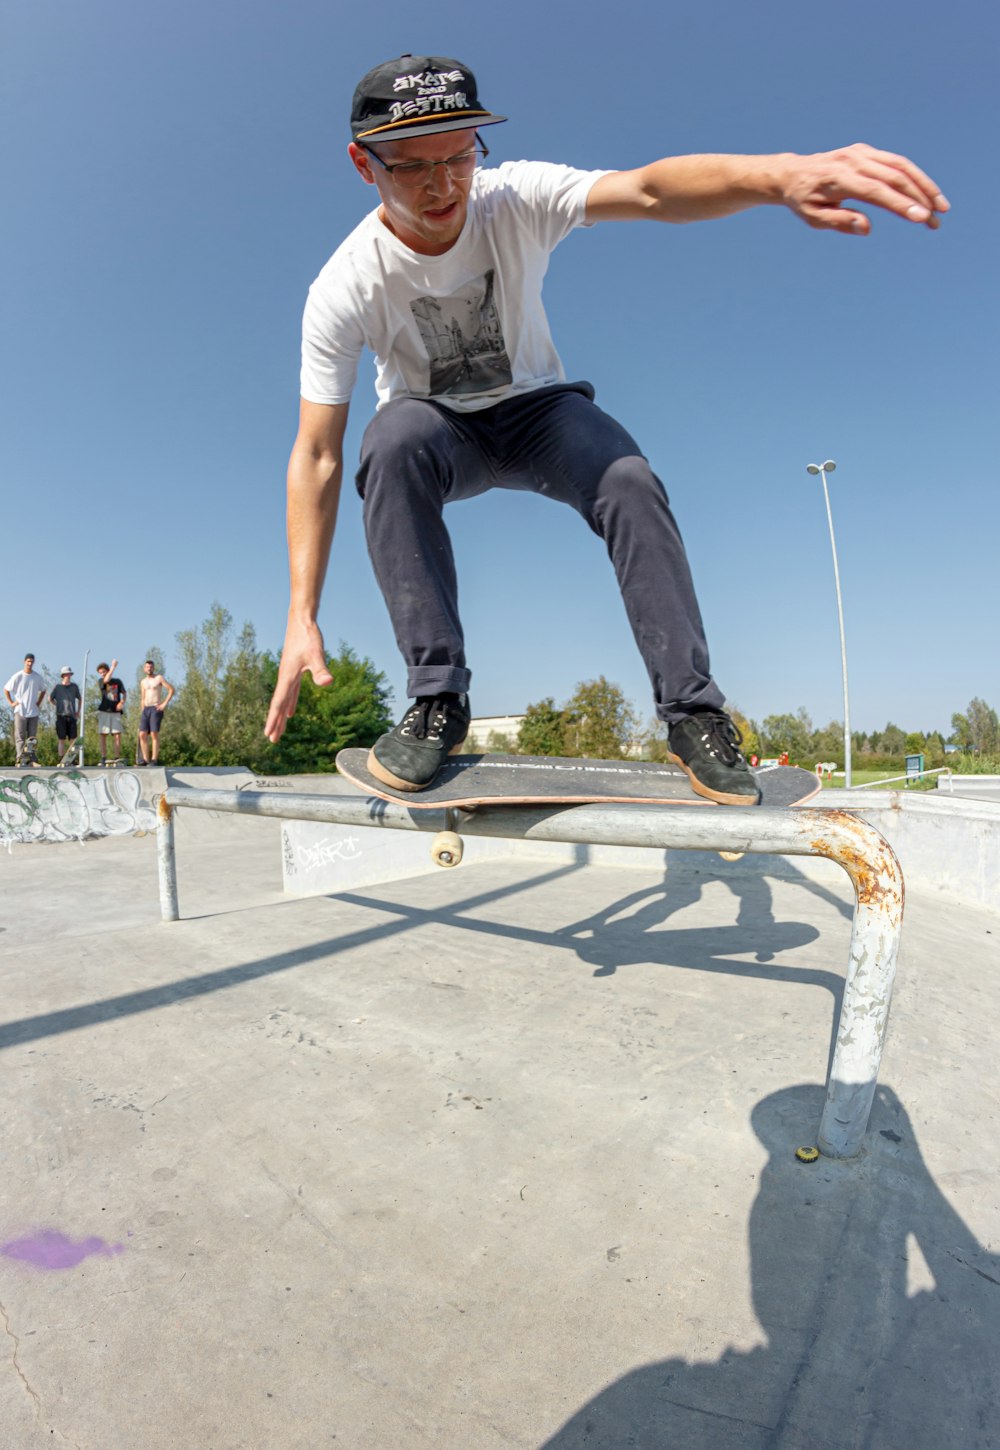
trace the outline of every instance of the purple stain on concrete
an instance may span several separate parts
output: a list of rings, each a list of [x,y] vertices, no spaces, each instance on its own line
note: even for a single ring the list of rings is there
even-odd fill
[[[28,1263],[43,1269],[52,1270],[73,1268],[91,1255],[114,1256],[124,1251],[123,1244],[110,1245],[100,1238],[92,1237],[75,1242],[65,1234],[52,1230],[42,1230],[34,1234],[0,1245],[0,1256]]]

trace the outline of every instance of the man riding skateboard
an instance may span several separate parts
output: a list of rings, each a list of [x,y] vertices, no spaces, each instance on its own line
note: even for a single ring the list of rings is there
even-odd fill
[[[368,549],[407,668],[411,703],[398,725],[375,742],[367,764],[373,775],[395,789],[423,790],[468,733],[470,681],[458,608],[456,573],[442,506],[496,487],[530,490],[571,505],[606,543],[637,644],[651,679],[657,716],[668,724],[670,752],[700,795],[725,804],[756,805],[759,792],[710,669],[707,645],[684,548],[662,485],[629,433],[595,405],[591,384],[567,381],[549,333],[540,293],[549,255],[574,227],[615,220],[695,221],[723,217],[755,205],[784,205],[814,228],[866,235],[870,221],[844,202],[866,202],[933,229],[948,204],[933,181],[906,158],[861,145],[815,156],[675,156],[626,172],[584,171],[543,162],[513,162],[482,170],[488,149],[479,132],[506,119],[485,109],[468,66],[450,58],[406,55],[373,68],[359,83],[353,99],[349,156],[362,181],[375,187],[381,201],[335,252],[310,289],[303,324],[300,424],[287,475],[291,599],[285,641],[265,733],[276,742],[294,711],[304,670],[321,686],[331,681],[317,618],[343,474],[343,440],[359,356],[366,346],[376,355],[378,407],[363,439],[356,485],[363,500]]]

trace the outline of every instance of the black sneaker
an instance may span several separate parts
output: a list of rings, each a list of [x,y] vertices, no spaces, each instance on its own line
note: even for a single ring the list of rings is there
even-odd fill
[[[394,729],[381,736],[369,752],[367,768],[377,779],[398,790],[417,791],[431,784],[449,754],[456,752],[466,738],[470,719],[468,696],[446,693],[435,696],[418,697]]]
[[[696,794],[723,804],[752,807],[760,802],[760,792],[755,779],[738,747],[742,742],[742,735],[729,716],[720,710],[702,710],[674,723],[669,730],[670,758],[686,772]]]

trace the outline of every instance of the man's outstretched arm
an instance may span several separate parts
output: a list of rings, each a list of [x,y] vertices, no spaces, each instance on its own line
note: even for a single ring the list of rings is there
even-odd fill
[[[303,672],[309,670],[316,685],[330,684],[332,678],[326,663],[323,641],[317,620],[319,606],[336,520],[343,469],[343,440],[350,405],[322,405],[301,400],[299,429],[289,462],[287,485],[287,528],[290,580],[290,605],[277,682],[265,725],[265,734],[273,743],[279,740],[296,708]]]
[[[907,158],[860,143],[842,149],[813,155],[786,153],[767,156],[697,155],[666,158],[634,170],[611,173],[599,179],[588,194],[586,221],[647,219],[678,223],[723,217],[758,205],[784,205],[812,227],[862,236],[870,231],[869,217],[845,203],[858,202],[876,206],[918,224],[937,227],[939,215],[950,207],[936,183]]]

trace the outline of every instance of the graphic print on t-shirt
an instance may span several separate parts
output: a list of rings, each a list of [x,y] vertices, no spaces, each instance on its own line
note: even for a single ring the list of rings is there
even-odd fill
[[[483,276],[445,298],[423,297],[411,301],[410,306],[430,361],[430,395],[477,393],[489,391],[512,382],[512,370],[494,297],[494,271],[491,267]]]

